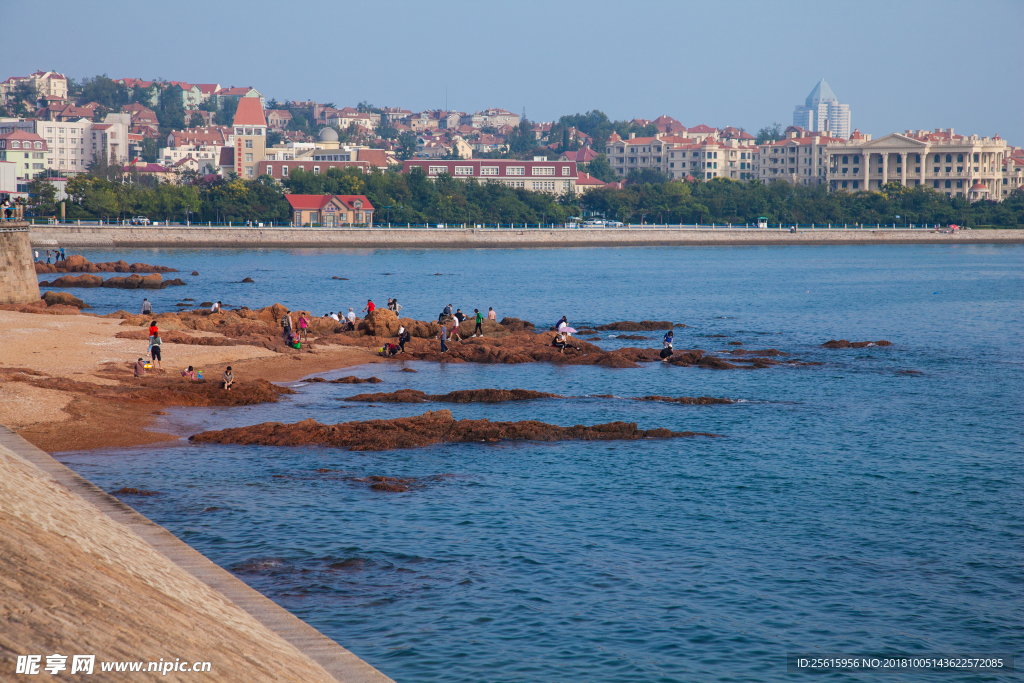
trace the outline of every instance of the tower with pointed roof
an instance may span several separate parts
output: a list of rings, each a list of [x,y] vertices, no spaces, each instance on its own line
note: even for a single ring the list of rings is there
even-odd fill
[[[254,97],[243,97],[239,99],[233,123],[235,148],[234,159],[235,172],[244,179],[252,179],[256,177],[260,162],[265,158],[267,123],[264,112],[259,99]]]
[[[807,97],[803,105],[799,105],[794,109],[793,124],[812,132],[828,132],[830,136],[840,138],[849,138],[851,130],[851,118],[849,105],[840,102],[826,81],[822,78],[815,86]]]

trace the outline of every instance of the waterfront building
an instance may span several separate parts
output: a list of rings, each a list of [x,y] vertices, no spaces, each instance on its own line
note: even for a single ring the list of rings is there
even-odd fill
[[[27,132],[23,130],[16,130],[8,133],[0,134],[0,161],[13,163],[15,181],[19,184],[24,184],[36,177],[45,173],[47,169],[52,167],[52,157],[51,152],[44,138],[34,133]]]
[[[436,159],[413,159],[404,162],[403,173],[408,173],[417,168],[434,181],[440,174],[447,174],[456,179],[475,179],[482,182],[495,182],[511,187],[560,195],[565,193],[574,191],[578,175],[576,163],[565,161],[549,161],[544,157],[535,157],[533,161],[490,159],[444,160]]]
[[[818,132],[811,132],[792,126],[787,129],[786,136],[783,140],[767,142],[758,146],[757,165],[757,177],[764,182],[775,180],[786,180],[792,184],[807,185],[819,185],[827,181],[830,158],[826,150],[829,144],[844,141]]]
[[[684,179],[688,176],[695,178],[711,179],[720,177],[738,180],[751,180],[754,176],[754,158],[757,148],[746,140],[730,139],[718,139],[716,130],[706,126],[698,126],[694,138],[665,135],[660,133],[653,137],[637,137],[633,134],[624,141],[616,132],[609,138],[606,152],[609,163],[618,176],[626,176],[633,170],[648,168],[657,169],[672,179]]]
[[[874,140],[867,139],[856,132],[849,140],[829,143],[826,150],[829,160],[828,180],[830,189],[852,191],[879,190],[892,181],[908,187],[927,186],[952,197],[959,196],[972,200],[991,199],[998,201],[1002,199],[1003,173],[1010,150],[1002,138],[958,135],[950,128],[931,131],[913,130],[887,135]]]
[[[286,194],[285,198],[290,204],[292,211],[292,227],[298,227],[316,225],[327,227],[339,227],[343,225],[364,225],[372,228],[374,207],[364,195],[312,195]]]
[[[825,132],[837,138],[848,138],[851,133],[851,115],[849,105],[840,102],[826,81],[822,79],[812,90],[806,99],[804,105],[799,105],[795,108],[793,118],[793,125],[810,131],[818,131]]]
[[[239,99],[233,123],[234,137],[234,158],[233,163],[235,174],[244,179],[252,179],[256,178],[259,162],[265,158],[267,124],[263,109],[257,97],[244,96]]]

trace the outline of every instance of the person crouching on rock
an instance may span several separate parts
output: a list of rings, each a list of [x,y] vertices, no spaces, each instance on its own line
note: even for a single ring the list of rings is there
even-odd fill
[[[564,354],[564,350],[567,345],[567,340],[565,334],[561,332],[558,332],[552,342],[552,346],[560,349],[560,353]]]
[[[448,331],[446,325],[442,324],[440,327],[440,331],[438,337],[440,341],[441,353],[448,353],[448,348],[446,343],[448,336]]]
[[[674,336],[672,330],[668,331],[663,340],[663,348],[660,355],[662,362],[668,362],[669,358],[673,355],[673,342]]]
[[[145,377],[145,359],[140,357],[134,365],[134,377]]]
[[[230,390],[230,389],[234,382],[232,367],[228,366],[222,376],[223,386],[223,390]]]
[[[196,374],[194,368],[190,365],[187,369],[182,371],[182,377],[191,380],[196,380]]]

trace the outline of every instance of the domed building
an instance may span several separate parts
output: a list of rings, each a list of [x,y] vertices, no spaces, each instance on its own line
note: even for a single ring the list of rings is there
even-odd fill
[[[340,146],[338,133],[333,127],[326,127],[321,129],[318,135],[318,141],[315,146],[320,149],[339,149]]]

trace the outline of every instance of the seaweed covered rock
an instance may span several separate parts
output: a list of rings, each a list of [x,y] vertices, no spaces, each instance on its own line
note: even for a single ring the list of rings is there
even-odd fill
[[[635,423],[617,422],[588,426],[563,427],[531,420],[514,422],[493,422],[489,420],[456,420],[448,410],[426,412],[420,416],[325,425],[311,419],[289,424],[271,422],[245,427],[208,431],[190,436],[190,442],[199,443],[287,446],[318,445],[360,451],[377,451],[421,447],[439,443],[499,442],[503,441],[622,440],[636,440],[650,438],[674,438],[698,436],[718,436],[710,433],[680,432],[663,429],[640,430]]]
[[[644,320],[639,322],[629,321],[614,322],[609,324],[596,326],[594,330],[605,331],[613,330],[620,331],[641,331],[670,330],[674,328],[675,324],[669,321],[658,321]]]
[[[871,341],[851,342],[845,339],[837,340],[833,339],[821,345],[823,348],[834,349],[861,348],[875,346],[877,347],[890,346],[893,344],[887,340]]]

